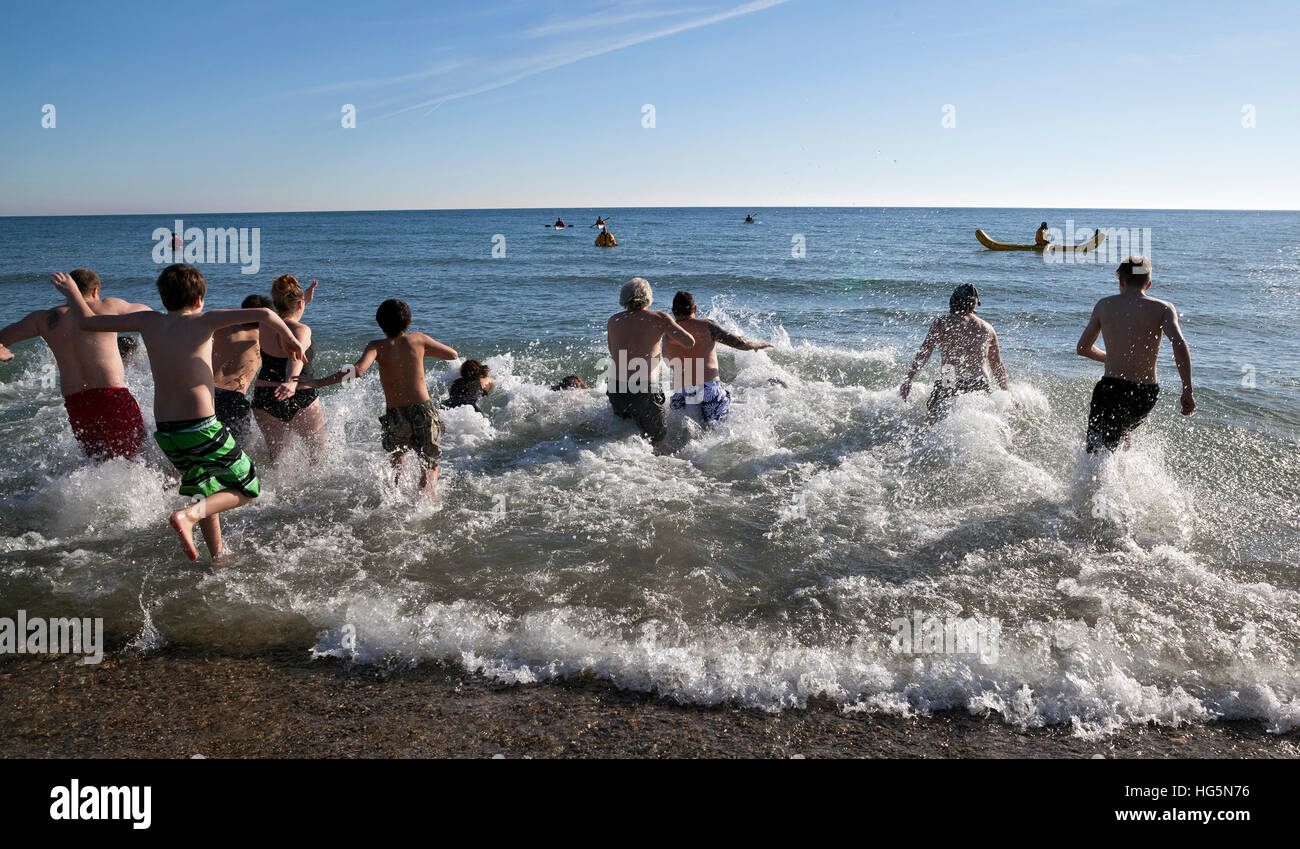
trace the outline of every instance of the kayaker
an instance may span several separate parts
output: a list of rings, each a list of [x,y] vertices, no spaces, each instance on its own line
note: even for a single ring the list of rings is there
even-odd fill
[[[1046,221],[1043,221],[1035,234],[1035,245],[1044,246],[1051,244],[1048,236],[1048,225]]]
[[[557,229],[564,229],[566,225],[565,224],[562,219],[557,219],[557,220],[554,226]]]
[[[747,215],[744,223],[754,223],[754,219],[753,219],[752,215]]]

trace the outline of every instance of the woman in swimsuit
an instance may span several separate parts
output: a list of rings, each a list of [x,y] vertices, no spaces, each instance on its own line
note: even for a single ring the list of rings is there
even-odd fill
[[[298,380],[313,378],[312,364],[315,352],[310,329],[301,319],[305,306],[311,302],[316,285],[315,280],[305,293],[293,275],[282,275],[273,281],[271,294],[274,307],[306,350],[306,363],[290,360],[275,333],[260,333],[261,368],[257,376],[252,403],[255,418],[267,444],[272,464],[276,462],[287,446],[289,433],[294,433],[305,441],[312,461],[319,457],[324,447],[324,417],[314,389],[298,387]]]

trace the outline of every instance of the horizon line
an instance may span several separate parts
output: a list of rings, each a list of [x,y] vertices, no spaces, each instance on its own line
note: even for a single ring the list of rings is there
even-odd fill
[[[292,210],[153,212],[75,213],[34,213],[0,214],[0,219],[21,218],[124,217],[129,216],[156,217],[234,215],[342,214],[355,213],[447,212],[606,210],[630,210],[647,209],[662,210],[685,209],[785,210],[794,209],[934,209],[1011,210],[1026,209],[1049,210],[1175,212],[1300,212],[1300,207],[1283,208],[1227,207],[1147,207],[1077,206],[1039,206],[1033,205],[989,206],[961,204],[941,206],[918,204],[858,204],[848,205],[818,204],[742,206],[738,205],[679,204],[650,206],[602,206],[598,205],[558,206],[417,207],[401,208],[309,209]]]

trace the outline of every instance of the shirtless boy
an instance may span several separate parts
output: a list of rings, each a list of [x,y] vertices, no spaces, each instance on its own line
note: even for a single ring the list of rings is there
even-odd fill
[[[116,332],[139,332],[148,353],[155,386],[156,442],[181,474],[180,494],[195,497],[196,503],[171,515],[169,522],[180,537],[187,558],[199,559],[191,534],[198,523],[210,554],[216,559],[223,551],[218,513],[246,504],[258,496],[261,488],[252,463],[225,426],[214,417],[212,355],[212,334],[220,328],[260,321],[276,329],[293,358],[302,359],[305,353],[290,330],[271,309],[216,310],[203,313],[206,282],[200,270],[184,263],[165,267],[156,284],[167,313],[146,310],[117,315],[95,315],[69,274],[54,274],[53,284],[67,298],[72,311],[86,331],[98,331],[111,340]]]
[[[138,454],[143,444],[144,424],[138,405],[125,385],[124,365],[115,333],[83,331],[67,305],[47,310],[39,310],[0,330],[0,360],[7,359],[5,346],[36,337],[42,338],[53,352],[57,364],[65,406],[74,435],[88,457],[97,461],[120,457],[131,458]],[[96,273],[88,269],[75,269],[70,276],[92,315],[117,315],[150,310],[147,306],[112,297],[100,298],[101,281]]]
[[[659,449],[667,432],[667,420],[663,393],[659,388],[661,342],[665,336],[681,347],[690,348],[695,345],[695,338],[664,312],[647,309],[654,299],[649,281],[638,277],[625,284],[620,291],[620,303],[625,309],[607,320],[608,349],[613,362],[613,372],[607,388],[607,396],[616,415],[633,419],[655,448]]]
[[[420,487],[424,495],[432,498],[438,477],[441,452],[440,441],[444,428],[437,408],[429,396],[423,361],[427,356],[449,361],[459,358],[455,350],[422,333],[410,333],[411,314],[408,304],[398,299],[389,299],[382,303],[376,312],[376,320],[387,338],[368,343],[361,357],[353,364],[325,378],[302,381],[303,385],[318,388],[362,376],[372,364],[378,363],[381,384],[385,395],[387,411],[379,420],[384,429],[382,443],[400,477],[406,451],[415,451],[422,463]]]
[[[664,341],[663,355],[673,372],[679,388],[670,399],[671,409],[683,409],[689,406],[698,406],[702,423],[707,426],[726,419],[730,410],[730,391],[721,384],[717,353],[719,343],[738,350],[755,351],[774,347],[769,343],[752,342],[725,330],[715,320],[696,318],[697,306],[691,292],[677,291],[672,304],[674,320],[695,339],[694,345],[684,346],[671,337]]]
[[[1098,300],[1075,350],[1078,354],[1105,364],[1104,377],[1094,386],[1088,420],[1087,451],[1094,454],[1100,447],[1113,451],[1122,444],[1127,448],[1131,432],[1143,421],[1155,404],[1158,396],[1157,362],[1162,334],[1169,337],[1182,385],[1181,413],[1189,416],[1196,407],[1192,390],[1190,350],[1182,333],[1174,304],[1146,295],[1152,281],[1152,264],[1147,258],[1135,254],[1121,263],[1116,273],[1121,293]],[[1105,345],[1105,351],[1094,345],[1100,333]]]
[[[252,409],[246,394],[261,365],[259,346],[259,324],[255,323],[221,328],[214,332],[212,355],[214,379],[214,405],[216,418],[229,429],[237,441],[244,442],[251,431]],[[257,294],[246,297],[240,307],[246,309],[260,308],[273,309],[271,298]]]
[[[909,395],[913,378],[929,359],[936,346],[941,352],[940,376],[936,381],[927,405],[927,422],[932,424],[947,413],[958,395],[974,391],[991,392],[985,368],[985,362],[1001,390],[1008,390],[1007,373],[1002,361],[996,332],[988,322],[976,315],[975,308],[981,304],[977,289],[972,284],[961,284],[955,288],[950,298],[950,314],[933,322],[899,391],[905,402]]]

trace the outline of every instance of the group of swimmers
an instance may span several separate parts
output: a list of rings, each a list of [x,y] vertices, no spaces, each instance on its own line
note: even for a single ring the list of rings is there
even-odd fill
[[[424,359],[458,360],[456,350],[410,328],[412,315],[408,304],[392,297],[379,305],[375,318],[385,337],[368,343],[355,362],[324,378],[314,377],[312,333],[301,317],[316,293],[316,280],[305,291],[291,274],[274,279],[270,296],[251,295],[236,309],[204,310],[207,285],[203,274],[193,265],[173,264],[161,271],[156,284],[165,312],[102,294],[100,277],[86,268],[53,275],[52,282],[67,304],[37,311],[0,330],[0,362],[14,358],[7,345],[41,337],[53,351],[73,435],[92,460],[138,456],[145,440],[144,418],[125,384],[124,361],[134,349],[119,342],[119,333],[138,333],[148,352],[155,388],[155,441],[180,474],[180,492],[194,501],[168,518],[190,560],[199,558],[192,533],[196,524],[212,557],[223,554],[219,513],[247,504],[261,493],[255,467],[242,447],[256,421],[274,464],[295,434],[315,457],[323,447],[324,420],[316,390],[360,377],[376,364],[385,398],[382,445],[398,475],[409,453],[420,462],[420,490],[431,496],[437,481],[444,428],[437,406],[429,396]],[[713,320],[698,317],[694,296],[679,290],[672,301],[672,315],[650,309],[654,295],[648,280],[635,277],[620,289],[620,311],[607,320],[607,343],[613,369],[605,391],[614,414],[632,420],[658,451],[667,435],[667,410],[659,379],[660,364],[669,363],[676,388],[667,407],[695,412],[704,428],[728,418],[732,393],[720,381],[717,345],[755,352],[773,346],[730,333]],[[1119,448],[1154,406],[1158,392],[1156,366],[1162,335],[1169,336],[1183,387],[1182,414],[1193,412],[1190,355],[1172,304],[1146,295],[1152,281],[1150,261],[1135,255],[1116,269],[1121,292],[1097,302],[1076,352],[1105,364],[1105,375],[1094,388],[1088,418],[1087,451]],[[981,298],[973,285],[962,284],[953,291],[947,316],[934,320],[899,391],[906,402],[913,379],[937,347],[941,356],[940,375],[929,398],[927,419],[932,422],[947,412],[959,394],[991,391],[985,365],[1002,391],[1009,387],[994,328],[975,313]],[[484,363],[467,359],[442,408],[474,406],[495,387]],[[551,389],[587,389],[581,377],[570,374]],[[1100,334],[1107,348],[1095,347]]]

